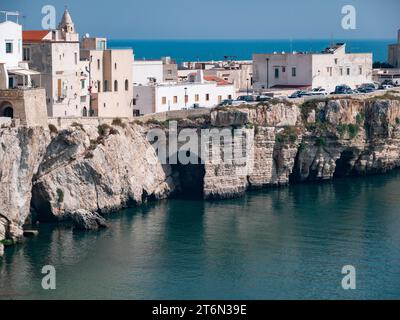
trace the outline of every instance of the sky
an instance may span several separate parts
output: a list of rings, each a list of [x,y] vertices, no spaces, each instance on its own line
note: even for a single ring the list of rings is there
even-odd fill
[[[108,1],[98,0],[0,0],[0,10],[19,10],[23,15],[22,23],[25,29],[41,29],[42,11],[43,5],[52,5],[57,9],[57,24],[67,5],[80,35],[88,33],[92,36],[103,36],[113,39],[272,39],[328,39],[332,38],[355,39],[395,39],[400,25],[400,0],[237,0],[146,0],[114,0]],[[356,30],[346,30],[342,28],[342,7],[351,4],[356,10]]]

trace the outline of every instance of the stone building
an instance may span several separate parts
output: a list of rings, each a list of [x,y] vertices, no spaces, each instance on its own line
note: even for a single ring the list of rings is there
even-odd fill
[[[41,83],[46,90],[46,96],[47,112],[49,117],[78,117],[83,116],[85,108],[88,109],[89,100],[86,96],[82,96],[82,86],[86,86],[85,82],[86,80],[80,59],[79,34],[76,32],[74,23],[68,10],[65,10],[61,22],[56,30],[45,30],[23,31],[23,60],[27,62],[32,69],[39,71],[42,75]]]
[[[22,37],[22,26],[14,21],[9,21],[6,17],[6,21],[0,23],[0,125],[7,124],[14,119],[18,120],[20,124],[31,126],[46,126],[47,122],[46,103],[44,90],[36,87],[40,84],[40,77],[39,73],[29,69],[27,64],[23,62]],[[35,85],[30,77],[37,76],[39,80]]]
[[[364,83],[370,83],[372,80],[372,63],[373,65],[372,53],[346,53],[346,44],[340,43],[326,49],[320,53],[303,53],[297,52],[289,53],[253,54],[253,76],[254,88],[260,90],[271,88],[316,88],[321,87],[330,92],[334,90],[336,86],[344,84],[348,85],[354,88]]]
[[[86,62],[87,66],[86,68],[89,81],[90,105],[90,115],[100,117],[133,117],[133,81],[132,76],[133,54],[133,50],[129,49],[107,49],[107,40],[104,38],[83,38],[81,44],[81,53],[82,62]]]
[[[388,58],[388,63],[395,68],[400,68],[400,30],[398,30],[398,35],[397,44],[395,44],[389,45]]]

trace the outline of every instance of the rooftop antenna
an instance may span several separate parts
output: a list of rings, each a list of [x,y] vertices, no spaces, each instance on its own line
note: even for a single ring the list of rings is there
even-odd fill
[[[16,16],[17,18],[17,24],[19,24],[19,19],[20,13],[18,11],[14,12],[6,11],[0,11],[0,13],[5,15],[6,22],[7,20],[8,22],[8,17],[11,16]]]

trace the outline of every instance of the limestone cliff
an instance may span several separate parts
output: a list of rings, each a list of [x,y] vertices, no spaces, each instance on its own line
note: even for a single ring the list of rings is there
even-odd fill
[[[0,128],[0,241],[7,239],[17,241],[21,238],[23,225],[30,221],[58,221],[70,219],[83,210],[105,214],[122,208],[140,204],[149,199],[162,199],[180,191],[196,192],[200,188],[203,197],[209,199],[239,196],[249,189],[331,179],[343,176],[383,173],[400,166],[400,97],[394,93],[378,98],[329,99],[291,102],[274,100],[264,105],[233,107],[217,109],[193,119],[179,119],[179,129],[192,128],[198,131],[205,128],[245,129],[248,138],[245,143],[247,148],[246,163],[216,164],[207,161],[203,164],[190,166],[161,164],[146,137],[148,130],[157,127],[170,134],[165,122],[151,121],[144,123],[122,123],[118,120],[112,125],[81,125],[77,123],[65,129],[47,128]],[[233,148],[241,144],[243,140],[233,140]]]

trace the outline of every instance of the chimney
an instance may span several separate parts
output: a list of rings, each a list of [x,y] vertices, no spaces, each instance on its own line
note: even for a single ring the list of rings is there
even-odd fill
[[[195,81],[197,83],[204,83],[204,74],[203,70],[199,69],[201,70],[198,70],[196,74]]]

